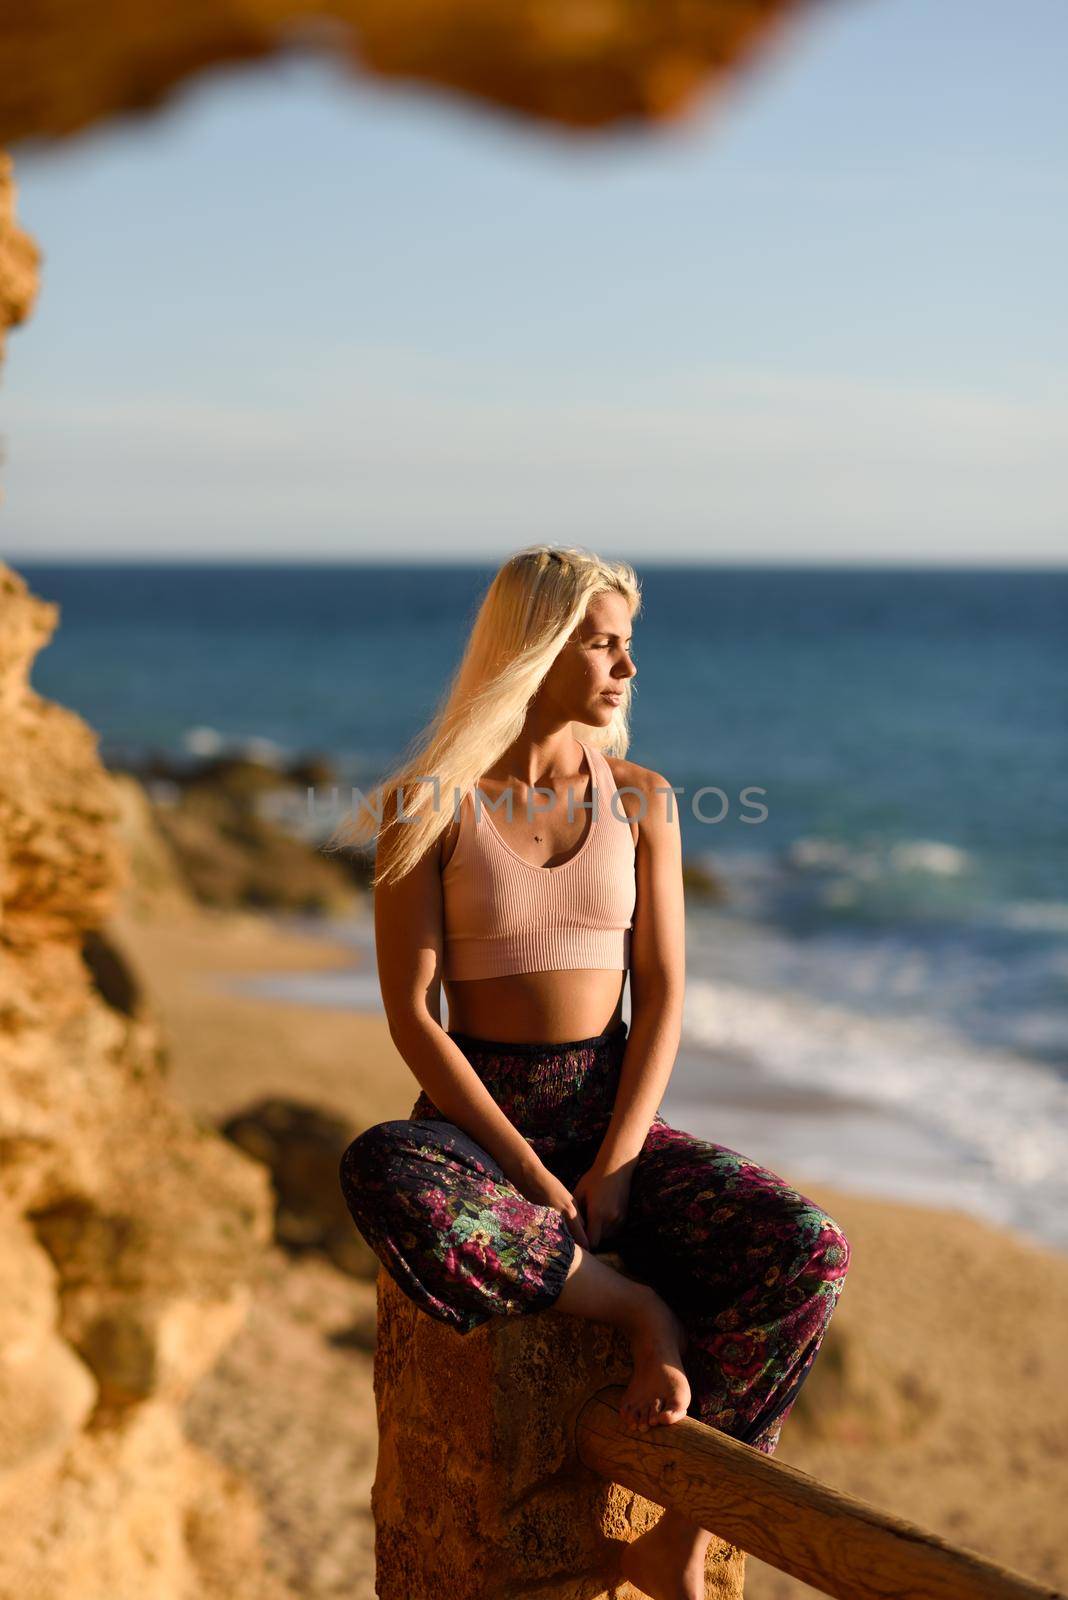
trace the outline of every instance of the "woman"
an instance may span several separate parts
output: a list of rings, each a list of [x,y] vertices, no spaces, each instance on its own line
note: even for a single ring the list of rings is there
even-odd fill
[[[818,1351],[844,1281],[851,1247],[822,1208],[740,1154],[670,1126],[658,1113],[680,1040],[684,985],[684,908],[678,804],[665,777],[625,759],[634,675],[630,628],[641,606],[634,569],[579,550],[538,545],[519,552],[501,567],[483,600],[456,678],[419,750],[376,791],[382,804],[374,888],[379,978],[392,1038],[422,1087],[409,1117],[371,1126],[345,1150],[339,1179],[354,1222],[396,1281],[424,1311],[465,1334],[491,1317],[549,1309],[617,1324],[628,1336],[634,1366],[620,1414],[634,1432],[672,1424],[689,1414],[768,1454]],[[671,1511],[623,1551],[623,1576],[649,1596],[701,1596],[708,1532]],[[348,842],[370,836],[374,816],[349,824]],[[632,1279],[596,1257],[605,1247],[618,1252]],[[630,972],[631,1025],[622,1022],[622,996]],[[440,1022],[441,983],[448,1001],[448,1030]]]

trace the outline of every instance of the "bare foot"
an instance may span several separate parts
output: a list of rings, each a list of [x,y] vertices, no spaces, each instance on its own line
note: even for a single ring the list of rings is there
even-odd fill
[[[651,1600],[705,1600],[705,1553],[710,1540],[709,1534],[671,1511],[665,1511],[657,1523],[636,1540],[622,1547],[619,1565],[621,1576]]]
[[[691,1398],[691,1389],[682,1365],[682,1354],[688,1337],[675,1312],[651,1289],[629,1330],[634,1366],[632,1376],[620,1403],[620,1419],[634,1432],[642,1432],[651,1426],[674,1423],[685,1417]]]

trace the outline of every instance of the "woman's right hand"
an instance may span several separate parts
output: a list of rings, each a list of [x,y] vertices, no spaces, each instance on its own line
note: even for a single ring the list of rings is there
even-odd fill
[[[588,1252],[591,1248],[580,1211],[570,1191],[549,1169],[539,1162],[529,1168],[513,1181],[521,1194],[532,1202],[551,1207],[561,1213],[572,1234],[581,1246]]]

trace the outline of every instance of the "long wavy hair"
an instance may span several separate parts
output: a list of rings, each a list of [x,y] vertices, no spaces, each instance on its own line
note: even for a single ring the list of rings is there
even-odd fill
[[[402,878],[436,842],[479,779],[520,735],[531,703],[554,660],[583,619],[592,598],[611,591],[625,596],[633,620],[641,609],[640,584],[634,569],[627,563],[608,561],[580,547],[534,544],[515,553],[498,569],[481,602],[459,665],[429,724],[410,744],[399,764],[349,813],[323,846],[324,850],[364,849],[397,817],[404,817],[384,865],[380,848],[372,887]],[[608,727],[582,725],[584,741],[618,757],[627,754],[632,680],[622,682],[622,697]]]

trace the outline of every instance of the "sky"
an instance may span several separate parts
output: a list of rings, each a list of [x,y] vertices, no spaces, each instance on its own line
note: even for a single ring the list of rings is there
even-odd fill
[[[355,78],[327,56],[303,53],[200,75],[148,120],[125,116],[68,144],[14,147],[19,219],[43,250],[41,291],[31,320],[11,334],[0,382],[0,554],[18,557],[492,560],[541,538],[644,560],[1059,565],[1068,563],[1068,98],[1063,93],[1068,6],[1049,0],[830,0],[805,14],[779,45],[681,126],[576,139],[446,93]]]

